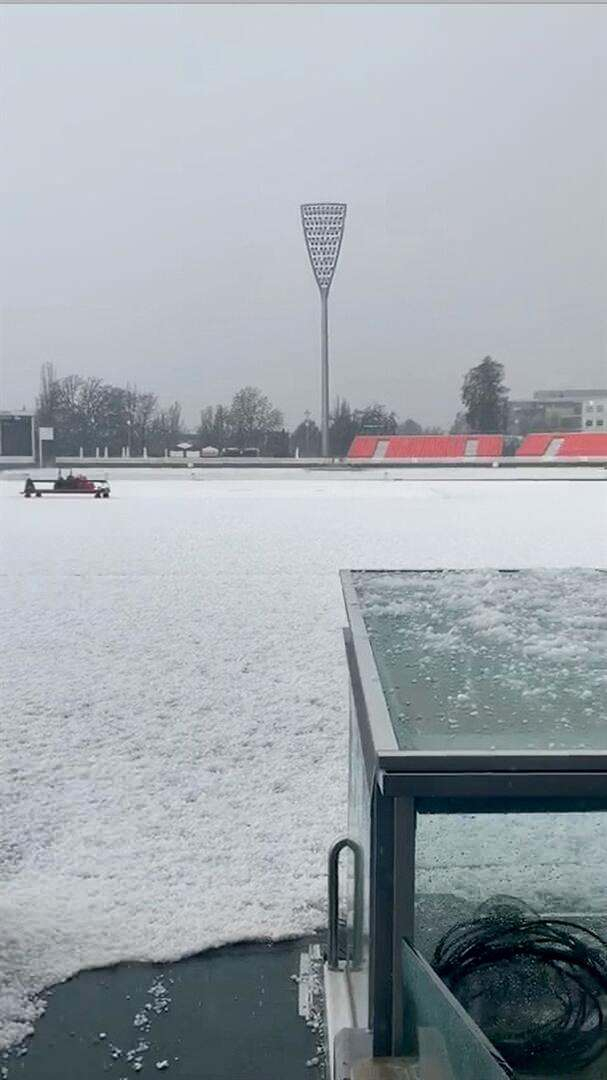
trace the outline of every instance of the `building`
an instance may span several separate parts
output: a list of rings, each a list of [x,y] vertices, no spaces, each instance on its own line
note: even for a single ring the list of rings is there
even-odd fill
[[[15,412],[1,411],[0,416],[0,465],[11,465],[30,464],[35,462],[35,421],[34,414],[23,411]]]
[[[607,391],[603,397],[599,397],[585,400],[582,405],[582,430],[598,430],[607,429]]]
[[[533,431],[578,431],[593,430],[600,431],[607,430],[607,388],[575,389],[566,388],[561,390],[543,390],[535,391],[531,399],[510,400],[509,429],[512,434],[523,435]]]

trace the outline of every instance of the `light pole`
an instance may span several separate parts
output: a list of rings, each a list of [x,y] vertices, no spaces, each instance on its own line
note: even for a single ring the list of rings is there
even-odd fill
[[[329,374],[328,351],[328,295],[339,255],[344,230],[346,211],[346,203],[317,203],[301,205],[301,216],[305,240],[315,278],[319,288],[321,300],[321,449],[323,457],[329,457]]]

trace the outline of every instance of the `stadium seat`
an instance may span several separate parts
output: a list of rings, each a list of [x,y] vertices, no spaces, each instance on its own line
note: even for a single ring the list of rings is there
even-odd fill
[[[377,437],[357,435],[354,439],[350,447],[348,454],[348,458],[372,458],[378,441]]]
[[[462,434],[460,435],[430,435],[408,436],[391,435],[377,436],[355,436],[348,454],[349,459],[427,459],[499,457],[503,452],[503,435],[484,435]]]
[[[538,433],[527,435],[516,451],[516,456],[527,457],[607,457],[607,433],[595,432],[574,432],[572,433]]]
[[[531,434],[526,436],[521,444],[516,451],[516,456],[543,456],[546,452],[550,443],[555,436],[552,434],[540,433],[542,434]]]
[[[581,433],[572,433],[564,436],[563,442],[556,456],[562,457],[588,456],[596,456],[607,457],[607,433],[595,432],[585,432]]]

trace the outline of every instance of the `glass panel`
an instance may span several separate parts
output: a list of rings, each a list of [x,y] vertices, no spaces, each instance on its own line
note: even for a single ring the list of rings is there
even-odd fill
[[[354,580],[394,729],[400,748],[420,750],[536,750],[607,749],[607,573],[591,570],[501,572],[473,571],[357,573]]]
[[[348,836],[358,844],[360,853],[359,871],[360,875],[358,886],[354,875],[354,859],[349,859],[348,896],[348,969],[357,1027],[368,1027],[369,933],[369,878],[370,856],[370,795],[353,699],[351,695],[350,726],[350,750],[348,816]]]
[[[512,1075],[490,1044],[422,958],[408,943],[402,942],[403,1005],[405,1020],[405,1057],[411,1057],[418,1067],[420,1077],[435,1077],[439,1080],[499,1080]]]
[[[453,992],[520,1076],[542,1078],[566,1074],[569,1078],[607,1077],[607,1038],[591,996],[597,991],[606,1015],[607,946],[584,932],[584,928],[603,938],[607,935],[607,865],[605,857],[606,814],[577,812],[568,814],[418,814],[416,844],[416,914],[415,943],[420,952],[447,979],[446,969],[439,966],[449,958]],[[539,940],[543,947],[547,919],[571,946],[571,933],[581,967],[556,968],[530,955]],[[543,1057],[538,1049],[547,1032],[564,1027],[570,1059],[565,1061],[551,1034]],[[605,983],[599,987],[590,973],[596,955],[605,971]],[[581,972],[592,993],[582,994],[570,976]],[[438,944],[457,925],[459,938],[436,952]],[[493,964],[487,961],[506,943],[505,952]],[[562,920],[582,927],[580,931],[564,926]],[[462,974],[467,963],[471,966],[465,979]]]

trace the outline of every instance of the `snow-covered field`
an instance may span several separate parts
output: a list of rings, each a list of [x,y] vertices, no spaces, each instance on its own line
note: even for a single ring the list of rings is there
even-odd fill
[[[347,675],[342,653],[343,608],[337,572],[341,568],[600,566],[606,565],[607,489],[601,470],[504,473],[487,469],[464,481],[460,471],[355,474],[251,471],[111,473],[112,497],[109,501],[63,497],[24,500],[15,474],[0,478],[2,719],[0,861],[0,1046],[26,1035],[42,1006],[36,994],[83,968],[129,959],[168,959],[244,937],[280,937],[310,931],[325,921],[325,859],[328,843],[344,828],[346,811]],[[575,842],[570,857],[585,861]]]

